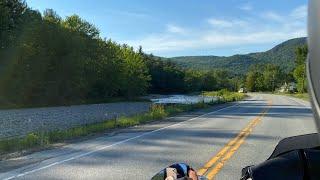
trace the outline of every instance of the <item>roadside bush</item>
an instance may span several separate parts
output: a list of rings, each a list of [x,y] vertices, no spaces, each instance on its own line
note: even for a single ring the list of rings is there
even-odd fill
[[[152,117],[152,119],[160,119],[165,117],[169,114],[165,111],[165,107],[162,105],[155,105],[151,106],[150,112],[149,112]]]
[[[35,133],[31,133],[29,134],[24,138],[22,139],[20,144],[23,146],[21,147],[28,148],[40,145],[41,144],[41,140],[39,136],[40,135],[33,134]]]
[[[32,148],[45,145],[48,144],[48,140],[47,136],[34,133],[31,133],[22,138],[15,138],[3,140],[0,140],[0,154],[4,153],[5,152],[18,151],[20,150]]]
[[[218,101],[221,102],[227,102],[238,101],[244,99],[246,95],[242,93],[232,92],[231,92],[226,89],[221,89],[223,90],[215,91],[207,92],[203,92],[203,95],[206,96],[211,96],[218,97]]]
[[[0,143],[0,154],[2,154],[4,152],[8,152],[18,150],[17,147],[17,143],[18,145],[17,139],[10,139],[6,140],[1,140]]]

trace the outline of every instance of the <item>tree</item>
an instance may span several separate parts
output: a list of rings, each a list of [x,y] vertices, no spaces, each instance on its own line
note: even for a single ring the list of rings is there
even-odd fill
[[[203,74],[201,72],[193,70],[188,70],[185,72],[185,76],[184,80],[186,87],[185,86],[187,92],[193,92],[200,91],[203,86]]]
[[[215,72],[213,71],[208,71],[203,74],[203,85],[202,90],[207,91],[211,91],[216,90],[218,89],[217,84],[217,77],[215,76]]]
[[[21,0],[0,0],[0,48],[4,49],[4,48],[9,46],[17,37],[15,32],[17,31],[19,26],[23,23],[23,21],[22,17],[28,8],[25,2]]]
[[[280,69],[280,67],[276,65],[272,64],[261,64],[259,65],[254,65],[250,67],[246,77],[246,86],[249,91],[270,91],[274,92],[276,88],[280,86],[281,84],[285,82],[285,76]]]
[[[139,54],[139,53],[134,52],[133,48],[126,46],[128,45],[124,45],[120,48],[122,49],[120,56],[123,63],[123,75],[124,79],[121,81],[123,82],[122,86],[123,86],[121,90],[124,96],[128,97],[126,98],[131,98],[138,95],[141,95],[147,92],[147,88],[149,87],[150,76],[149,76],[147,67],[143,59]]]
[[[63,23],[64,27],[65,27],[71,30],[79,33],[84,34],[90,37],[91,38],[99,38],[99,31],[95,26],[88,22],[82,19],[77,15],[74,15],[67,17]]]
[[[246,81],[245,83],[246,87],[248,90],[249,91],[255,92],[256,91],[262,91],[264,88],[263,77],[261,71],[262,67],[261,66],[263,65],[251,65],[248,72],[246,75]]]
[[[272,64],[268,64],[266,65],[265,65],[263,73],[263,89],[265,90],[274,92],[276,87],[279,85],[280,79],[280,70],[279,66],[277,66]]]
[[[252,91],[253,92],[257,90],[256,86],[257,74],[256,72],[250,71],[249,71],[246,76],[246,89],[247,87],[248,91]]]
[[[218,69],[214,71],[214,75],[216,79],[217,83],[216,84],[216,90],[225,89],[227,89],[231,90],[233,85],[230,85],[229,79],[231,79],[231,76],[229,71],[222,69]]]
[[[298,92],[302,93],[306,92],[306,71],[305,66],[306,65],[303,64],[299,65],[295,68],[294,73],[295,74],[293,74],[297,82],[297,86]]]
[[[298,92],[302,93],[306,92],[307,88],[306,87],[306,67],[305,62],[307,57],[308,51],[308,49],[306,45],[305,46],[299,47],[297,48],[296,53],[296,57],[295,62],[296,66],[294,70],[293,75],[297,83],[297,86]]]
[[[305,46],[298,47],[295,52],[296,57],[295,60],[295,64],[298,65],[305,64],[308,52],[308,48],[307,45],[303,45]]]
[[[46,9],[43,14],[43,19],[50,22],[58,24],[60,23],[62,19],[61,18],[53,9]]]
[[[244,87],[244,81],[242,77],[234,77],[230,79],[231,89],[233,91],[237,91],[242,87]]]

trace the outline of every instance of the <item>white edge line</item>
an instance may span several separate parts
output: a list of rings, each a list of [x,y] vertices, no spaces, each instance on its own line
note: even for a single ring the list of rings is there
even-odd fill
[[[294,98],[290,97],[288,98],[295,102],[305,107],[310,108],[312,107],[299,101]]]
[[[198,118],[200,118],[207,115],[216,113],[217,112],[242,104],[243,103],[239,102],[231,106],[229,106],[204,114],[190,119],[174,124],[164,127],[148,132],[142,134],[137,136],[133,137],[114,143],[113,144],[101,147],[95,150],[94,150],[81,154],[59,161],[41,167],[28,171],[3,179],[5,180],[9,180],[27,175],[44,169],[70,161],[76,159],[86,156],[87,156],[94,153],[111,147],[122,144],[135,139],[154,133],[171,127],[179,125],[186,122],[192,121]],[[241,102],[245,102],[247,101],[243,101]]]

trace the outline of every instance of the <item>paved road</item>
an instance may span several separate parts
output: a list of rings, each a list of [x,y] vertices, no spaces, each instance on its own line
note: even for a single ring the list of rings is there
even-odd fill
[[[219,160],[207,169],[207,173],[212,175],[215,167],[220,163],[220,170],[214,172],[214,179],[239,179],[241,168],[245,166],[258,163],[266,159],[272,152],[275,146],[280,139],[290,136],[308,133],[316,132],[313,121],[310,106],[307,102],[287,97],[263,94],[252,94],[250,98],[239,103],[218,106],[192,113],[181,115],[164,122],[151,124],[128,129],[108,135],[78,143],[67,145],[62,148],[36,153],[16,160],[15,163],[23,166],[6,171],[4,167],[0,172],[0,179],[10,178],[25,179],[148,179],[155,173],[167,165],[177,162],[185,162],[192,165],[197,169],[203,168],[208,161],[214,159],[221,149],[230,148]],[[245,136],[232,142],[236,136],[244,132]]]

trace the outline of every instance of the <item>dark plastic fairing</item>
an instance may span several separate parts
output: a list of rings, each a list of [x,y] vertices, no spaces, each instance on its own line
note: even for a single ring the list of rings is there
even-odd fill
[[[250,179],[255,180],[282,180],[286,179],[295,180],[316,180],[320,179],[320,144],[318,138],[320,134],[310,134],[298,136],[291,137],[281,140],[270,157],[264,162],[258,165],[245,167],[242,171],[242,175],[241,180],[246,180]]]

